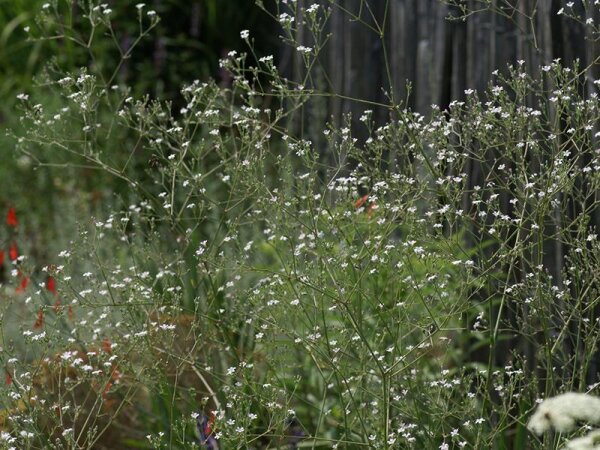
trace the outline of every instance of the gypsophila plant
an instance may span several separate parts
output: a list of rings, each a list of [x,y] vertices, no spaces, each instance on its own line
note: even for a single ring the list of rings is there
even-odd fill
[[[23,135],[16,136],[18,148],[41,165],[63,164],[71,170],[97,170],[123,184],[110,213],[81,224],[78,236],[45,267],[36,268],[14,248],[24,236],[12,209],[0,234],[2,277],[2,363],[6,371],[0,442],[6,448],[226,448],[356,448],[403,449],[560,448],[566,437],[548,432],[539,439],[527,431],[528,418],[537,401],[562,391],[596,391],[600,246],[592,216],[597,213],[600,164],[596,129],[600,114],[599,96],[586,90],[585,69],[551,63],[532,78],[525,61],[509,67],[506,76],[496,75],[485,92],[465,91],[465,101],[453,101],[445,112],[434,105],[426,116],[390,100],[387,123],[375,123],[371,108],[360,117],[368,138],[359,140],[348,116],[341,126],[319,122],[324,148],[317,146],[293,121],[325,94],[313,74],[325,41],[329,7],[281,1],[275,17],[306,70],[298,81],[281,76],[275,57],[257,57],[249,30],[240,32],[249,48],[232,50],[220,63],[232,75],[231,87],[196,80],[181,88],[181,108],[152,97],[135,98],[127,86],[112,83],[119,69],[93,63],[72,74],[49,70],[38,89],[56,100],[49,106],[37,102],[34,94],[21,96]],[[104,33],[116,46],[110,6],[85,3],[89,23],[83,28],[63,28],[61,38],[86,48]],[[131,8],[140,17],[140,40],[160,19],[140,5]],[[45,6],[41,23],[57,24],[68,1]],[[543,434],[548,420],[541,405],[529,427]],[[590,418],[575,406],[559,432],[571,431],[575,419]],[[309,29],[312,42],[299,42],[300,26]],[[560,254],[561,268],[549,264],[548,254]]]

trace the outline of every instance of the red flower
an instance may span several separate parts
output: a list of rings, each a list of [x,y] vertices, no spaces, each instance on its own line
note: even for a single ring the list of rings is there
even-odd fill
[[[8,212],[7,219],[6,217],[6,222],[9,227],[14,227],[16,228],[18,224],[18,221],[16,216],[16,212],[14,207],[11,207]]]
[[[58,295],[56,289],[55,281],[53,277],[51,276],[50,275],[47,279],[46,283],[46,287],[48,291],[49,291],[55,295]]]
[[[5,254],[4,250],[0,250],[0,266],[1,268],[4,262]]]
[[[197,420],[197,424],[198,430],[200,434],[200,442],[208,448],[215,448],[216,442],[215,438],[213,435],[214,431],[215,415],[212,411],[208,417],[202,413]]]
[[[39,309],[37,315],[36,321],[33,328],[35,329],[39,329],[43,327],[44,323],[44,314],[42,309]]]
[[[12,377],[9,371],[7,370],[5,370],[5,383],[7,386],[12,384]]]
[[[214,411],[211,411],[207,422],[205,428],[205,432],[208,436],[209,435],[213,433],[214,426],[216,417]]]
[[[20,279],[20,283],[16,290],[17,293],[21,293],[25,291],[28,285],[29,281],[29,277],[25,276],[20,272],[19,273]]]
[[[358,199],[355,203],[355,209],[359,209],[360,208],[367,203],[367,202],[369,198],[369,194],[367,194]],[[378,207],[376,203],[374,202],[370,202],[367,206],[367,214],[369,218],[371,218],[374,210]]]
[[[18,257],[19,255],[17,246],[15,242],[12,242],[9,249],[9,258],[11,261],[15,261]]]
[[[354,207],[355,205],[355,209],[357,209],[361,207],[367,200],[369,196],[370,195],[366,194],[356,201]]]

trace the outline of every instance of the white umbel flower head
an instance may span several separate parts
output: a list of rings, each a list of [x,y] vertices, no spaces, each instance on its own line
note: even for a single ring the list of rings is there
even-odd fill
[[[596,430],[583,437],[577,438],[570,441],[565,445],[564,450],[600,450],[600,430]]]
[[[594,424],[600,423],[600,399],[586,394],[572,393],[567,393],[546,400],[541,403],[529,421],[528,428],[535,433],[539,435],[552,428],[560,432],[567,432],[574,429],[577,421],[581,421]]]

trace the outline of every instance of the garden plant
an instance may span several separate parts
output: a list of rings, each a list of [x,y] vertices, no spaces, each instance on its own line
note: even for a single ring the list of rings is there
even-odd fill
[[[304,69],[301,79],[283,77],[274,56],[261,54],[249,30],[239,30],[242,47],[228,51],[219,62],[228,82],[190,79],[172,99],[126,84],[123,67],[161,23],[150,2],[115,9],[100,2],[58,0],[44,4],[27,32],[34,42],[60,41],[58,48],[75,47],[82,67],[67,67],[60,58],[48,61],[25,92],[19,92],[14,112],[21,120],[8,133],[16,158],[63,193],[47,205],[58,231],[41,231],[17,198],[2,198],[4,220],[0,232],[0,364],[6,375],[0,394],[0,449],[281,449],[285,448],[380,449],[527,449],[600,448],[588,428],[540,426],[532,417],[541,401],[568,391],[569,408],[583,408],[600,387],[600,240],[596,226],[600,214],[599,80],[590,79],[595,64],[566,66],[555,60],[531,75],[525,60],[497,70],[486,91],[465,90],[465,98],[420,114],[390,93],[387,105],[354,98],[364,109],[358,130],[348,115],[339,127],[323,117],[324,102],[338,94],[327,91],[319,59],[328,42],[327,22],[333,8],[343,8],[343,2],[326,1],[307,6],[299,1],[256,2],[279,26],[282,44],[290,46]],[[567,4],[560,13],[584,24],[596,38],[596,25]],[[134,18],[126,48],[114,24]],[[562,269],[547,264],[549,255],[560,255]],[[386,111],[384,124],[375,119],[374,109]],[[476,8],[492,8],[497,2],[481,1]],[[585,1],[585,7],[597,12],[597,2]],[[477,10],[462,10],[466,20]]]

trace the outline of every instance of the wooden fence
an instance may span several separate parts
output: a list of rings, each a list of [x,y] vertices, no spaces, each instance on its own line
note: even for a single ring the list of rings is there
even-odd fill
[[[315,111],[324,107],[326,113],[320,112],[320,118],[339,125],[344,114],[351,113],[354,135],[359,137],[364,126],[357,122],[365,109],[374,109],[376,121],[383,123],[390,119],[390,108],[373,105],[403,102],[403,106],[427,115],[433,104],[444,110],[452,100],[464,100],[466,88],[482,92],[494,78],[493,71],[507,72],[507,65],[523,60],[527,71],[534,77],[538,76],[540,67],[558,58],[566,65],[572,65],[578,59],[580,67],[585,67],[599,55],[599,47],[583,24],[557,13],[568,2],[560,0],[488,0],[492,8],[501,8],[500,13],[482,11],[462,20],[460,10],[436,0],[320,0],[321,6],[333,8],[327,25],[331,36],[321,57],[316,79],[325,90],[337,94],[328,98],[328,103],[305,113],[316,119]],[[557,238],[544,241],[544,266],[554,278],[554,282],[560,286],[566,250]],[[522,344],[508,340],[503,347],[498,346],[497,364],[505,362],[511,350],[519,346],[533,363],[535,350],[531,343]],[[290,49],[282,51],[284,61],[289,61],[284,70],[293,78],[300,79],[304,72],[301,62]],[[468,181],[471,187],[482,182],[486,175],[481,164],[472,161],[468,167]],[[585,85],[588,92],[595,92],[594,79],[600,77],[599,67],[592,67]],[[595,382],[600,365],[600,352],[594,364],[587,369],[588,382]],[[598,21],[598,17],[586,16],[580,0],[574,7],[584,20],[591,19]],[[600,210],[591,213],[591,223],[600,229]],[[299,36],[302,43],[312,45],[307,32],[301,30]],[[504,195],[503,208],[510,214],[509,195]],[[315,0],[297,0],[300,7],[308,7]],[[468,6],[475,10],[482,2],[467,0]],[[470,210],[470,200],[465,197],[465,210]],[[565,349],[570,355],[583,349]],[[323,130],[322,121],[314,127]],[[518,317],[508,317],[508,321],[517,321]],[[366,100],[372,104],[353,99]]]
[[[304,8],[316,2],[332,10],[327,30],[331,35],[320,61],[328,90],[341,95],[330,101],[328,112],[335,117],[348,112],[361,112],[365,106],[346,98],[356,98],[387,104],[389,100],[384,90],[390,91],[396,101],[407,98],[407,83],[411,83],[412,89],[406,105],[425,114],[433,103],[445,108],[451,100],[463,100],[465,89],[483,90],[492,78],[492,72],[497,69],[502,70],[519,60],[524,60],[533,75],[540,67],[559,57],[567,65],[578,59],[583,67],[599,54],[599,47],[586,32],[585,26],[557,13],[567,2],[563,0],[489,0],[492,8],[500,8],[504,13],[485,11],[470,15],[466,20],[459,19],[461,12],[456,6],[450,6],[438,0],[297,0],[299,6]],[[298,58],[284,56],[283,60],[291,62],[285,69],[289,74],[300,74],[303,69]],[[484,2],[469,0],[464,3],[476,10]],[[298,37],[311,45],[307,31],[301,30]],[[586,19],[580,0],[574,8]],[[284,54],[294,50],[284,49]]]

